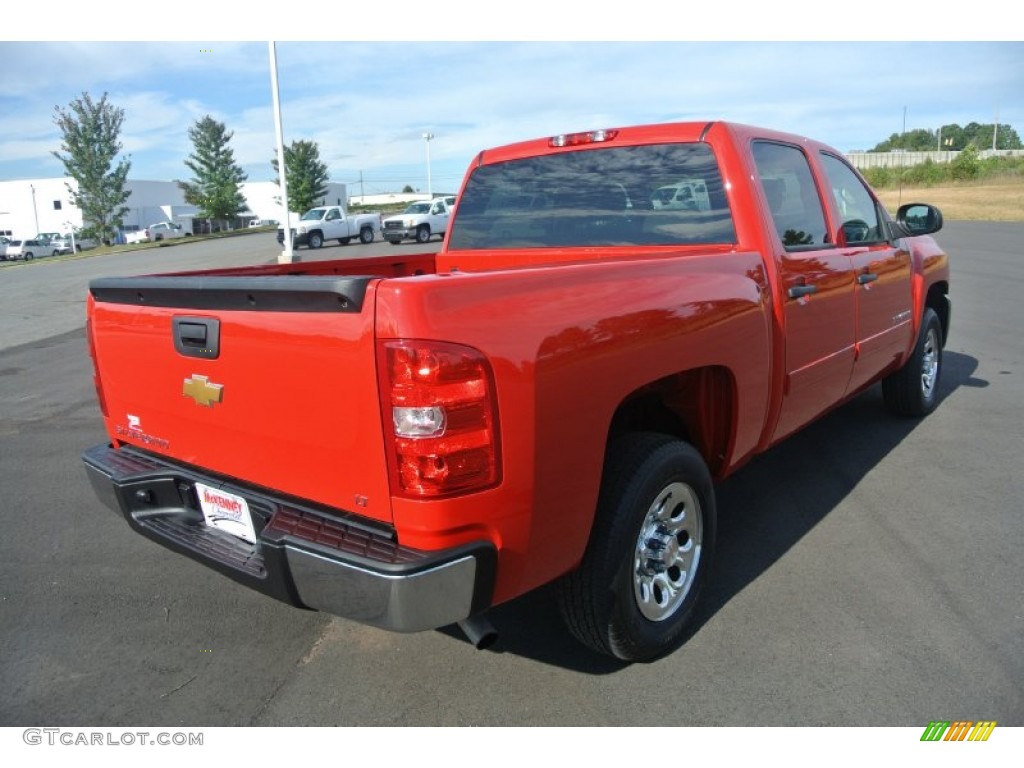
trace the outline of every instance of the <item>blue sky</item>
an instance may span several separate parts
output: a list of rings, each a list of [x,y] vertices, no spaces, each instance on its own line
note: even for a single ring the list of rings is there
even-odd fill
[[[392,42],[278,42],[277,49],[285,140],[315,139],[335,181],[348,183],[350,194],[398,191],[406,184],[426,190],[426,145],[422,133],[434,133],[430,148],[433,191],[456,191],[471,158],[482,148],[554,133],[631,124],[685,120],[728,119],[806,134],[843,150],[866,149],[902,129],[905,108],[909,129],[975,121],[1008,123],[1024,137],[1024,42],[820,42],[576,41],[572,42],[475,40],[439,42],[405,40]],[[131,179],[187,179],[188,127],[208,113],[232,129],[234,154],[253,181],[274,178],[270,164],[275,142],[267,42],[168,41],[164,42],[0,42],[0,180],[62,176],[63,168],[51,154],[61,143],[52,112],[87,91],[97,98],[106,90],[112,103],[124,109],[123,152],[132,158]],[[379,11],[369,32],[380,34],[389,11]],[[357,15],[348,5],[338,19]]]

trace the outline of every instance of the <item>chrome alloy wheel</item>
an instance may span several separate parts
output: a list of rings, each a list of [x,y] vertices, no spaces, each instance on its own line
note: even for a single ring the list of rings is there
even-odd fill
[[[657,622],[664,621],[673,615],[683,603],[693,584],[700,564],[702,537],[702,513],[697,495],[690,486],[677,482],[669,485],[659,494],[649,509],[641,527],[635,550],[633,579],[635,596],[639,610],[646,619]]]
[[[936,328],[929,328],[924,342],[921,369],[921,383],[922,393],[926,399],[930,399],[938,377],[939,365],[940,345]]]

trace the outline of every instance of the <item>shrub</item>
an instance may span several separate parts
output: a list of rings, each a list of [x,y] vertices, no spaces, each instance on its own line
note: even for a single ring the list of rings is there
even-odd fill
[[[981,162],[979,158],[978,151],[974,146],[969,145],[950,163],[950,171],[953,179],[959,181],[967,181],[975,179],[979,176],[981,169]]]

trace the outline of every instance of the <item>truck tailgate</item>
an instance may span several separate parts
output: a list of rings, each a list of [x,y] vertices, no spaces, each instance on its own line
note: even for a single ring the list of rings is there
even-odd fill
[[[90,285],[90,332],[108,432],[117,440],[218,474],[389,523],[391,515],[376,372],[373,326],[374,277],[291,276],[166,276],[94,280]]]

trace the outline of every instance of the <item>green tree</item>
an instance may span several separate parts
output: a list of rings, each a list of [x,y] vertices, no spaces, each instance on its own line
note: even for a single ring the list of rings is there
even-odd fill
[[[51,153],[64,165],[65,175],[77,181],[77,190],[67,185],[72,202],[81,210],[86,234],[107,241],[111,240],[116,226],[129,209],[125,204],[131,194],[126,189],[126,178],[132,162],[124,157],[114,165],[115,158],[123,147],[119,139],[125,111],[108,103],[106,91],[97,103],[84,91],[82,97],[72,101],[67,108],[55,107],[53,120],[62,132],[61,150],[67,154]]]
[[[224,124],[208,115],[199,120],[189,129],[188,134],[193,144],[193,151],[184,163],[195,174],[190,182],[177,181],[178,185],[182,190],[187,203],[197,206],[201,218],[222,221],[233,218],[245,210],[247,204],[238,186],[248,178],[235,161],[233,151],[229,145],[234,132],[229,132]]]
[[[284,154],[289,205],[291,210],[302,212],[321,204],[328,191],[329,173],[327,165],[321,161],[318,146],[314,141],[298,140],[284,147]],[[274,170],[278,175],[275,179],[275,183],[280,184],[278,159],[274,157],[271,162]]]

